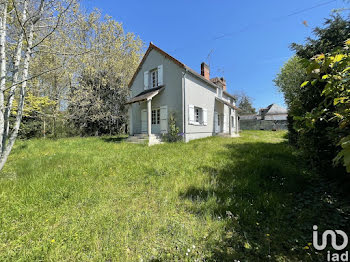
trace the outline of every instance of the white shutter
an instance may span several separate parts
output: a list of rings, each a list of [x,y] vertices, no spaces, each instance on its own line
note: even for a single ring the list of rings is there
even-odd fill
[[[223,132],[226,133],[227,131],[227,118],[226,120],[227,116],[228,115],[223,114]]]
[[[160,109],[160,132],[163,133],[167,133],[168,123],[168,119],[167,106],[161,106]]]
[[[218,119],[218,113],[216,112],[214,112],[214,121],[215,133],[218,133],[219,132]]]
[[[189,105],[189,124],[193,124],[194,122],[194,105]]]
[[[147,131],[147,111],[148,110],[144,109],[142,110],[141,111],[141,133],[146,133]]]
[[[203,108],[202,111],[202,113],[203,125],[207,125],[207,109]]]
[[[149,71],[145,71],[144,74],[144,90],[148,89],[149,85]]]
[[[163,65],[159,65],[158,68],[158,86],[164,85],[163,84]]]

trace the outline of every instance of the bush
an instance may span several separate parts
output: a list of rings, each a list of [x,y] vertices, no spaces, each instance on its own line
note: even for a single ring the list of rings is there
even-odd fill
[[[315,100],[317,103],[313,108],[304,114],[300,115],[294,115],[294,128],[299,133],[298,144],[305,154],[310,159],[320,168],[326,171],[333,159],[335,165],[342,162],[350,174],[350,151],[349,147],[350,135],[350,88],[349,90],[350,80],[350,40],[348,40],[345,47],[328,54],[321,54],[309,60],[304,61],[307,74],[307,80],[299,87],[309,92],[319,93]]]
[[[167,141],[168,142],[177,142],[182,140],[183,138],[183,134],[181,133],[179,133],[179,128],[176,124],[176,122],[175,118],[173,114],[171,114],[169,118],[169,132],[163,136],[163,140]]]

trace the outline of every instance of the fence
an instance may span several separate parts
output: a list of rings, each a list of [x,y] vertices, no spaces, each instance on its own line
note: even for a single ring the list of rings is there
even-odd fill
[[[243,130],[287,130],[287,120],[240,120],[240,129]]]

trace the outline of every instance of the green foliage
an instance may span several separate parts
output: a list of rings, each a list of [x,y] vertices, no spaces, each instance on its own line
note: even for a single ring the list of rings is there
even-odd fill
[[[170,114],[169,119],[169,130],[167,134],[165,135],[164,135],[163,139],[168,142],[175,142],[180,141],[183,139],[182,134],[179,133],[179,128],[176,124],[176,120],[174,114]]]
[[[323,28],[318,27],[314,29],[315,39],[311,38],[307,38],[306,44],[302,45],[294,43],[290,47],[295,51],[297,56],[301,58],[310,59],[316,55],[324,53],[324,54],[342,46],[349,37],[350,33],[350,20],[343,17],[339,14],[337,14],[326,19],[325,23]]]
[[[193,261],[277,261],[323,261],[323,256],[311,247],[304,249],[312,240],[312,225],[317,224],[320,229],[336,228],[344,230],[349,227],[346,210],[350,203],[334,194],[328,187],[330,183],[323,183],[305,168],[302,157],[284,141],[285,132],[243,131],[240,138],[211,137],[184,143],[167,143],[151,147],[120,142],[115,143],[120,137],[108,137],[70,138],[55,140],[35,139],[17,142],[0,179],[0,256],[3,261]]]
[[[335,174],[344,174],[345,170],[338,166],[332,169],[332,161],[341,149],[339,141],[349,133],[347,121],[344,118],[347,113],[344,112],[348,106],[346,101],[347,91],[349,86],[346,66],[347,60],[343,56],[349,51],[343,48],[350,32],[350,21],[338,15],[326,20],[325,28],[316,28],[314,31],[316,38],[314,39],[308,38],[305,45],[292,44],[292,48],[296,51],[296,56],[290,59],[284,66],[275,79],[275,83],[284,95],[286,103],[288,106],[289,115],[288,119],[289,137],[290,142],[300,148],[311,165],[322,173],[330,175]]]
[[[70,102],[68,110],[70,121],[80,131],[81,135],[90,135],[117,134],[123,132],[123,129],[126,122],[126,109],[125,104],[128,92],[125,86],[121,86],[121,80],[115,76],[112,72],[103,72],[95,73],[87,71],[81,76],[78,87],[71,87]]]
[[[349,149],[350,119],[350,58],[349,54],[350,40],[345,42],[346,48],[328,54],[321,54],[312,59],[305,61],[305,65],[308,76],[307,80],[301,85],[301,88],[314,89],[316,88],[320,90],[322,99],[320,103],[311,112],[307,112],[304,116],[299,116],[293,117],[297,120],[296,125],[299,132],[304,133],[309,133],[316,129],[319,123],[324,122],[328,125],[327,131],[332,143],[335,147],[341,145],[335,150],[339,152],[335,162],[336,164],[342,158],[347,169],[350,173],[350,153]]]
[[[50,126],[53,115],[51,115],[53,109],[57,106],[56,102],[52,100],[46,96],[35,96],[32,92],[28,92],[25,99],[25,104],[23,114],[23,118],[21,123],[21,127],[19,131],[19,137],[23,139],[46,136],[55,133]],[[17,113],[17,102],[15,99],[12,115],[15,117]]]
[[[256,114],[256,110],[252,105],[250,99],[246,96],[242,98],[239,103],[238,106],[241,110],[241,114]]]
[[[68,116],[70,120],[78,129],[82,135],[98,135],[123,133],[125,129],[125,124],[127,119],[125,103],[129,91],[127,86],[139,63],[142,53],[143,42],[133,34],[125,32],[122,25],[108,16],[103,17],[97,9],[89,14],[79,14],[76,28],[72,33],[72,45],[80,47],[83,42],[83,50],[84,54],[75,59],[75,63],[78,63],[74,71],[76,75],[76,83],[72,85],[68,93]]]
[[[237,99],[237,104],[240,109],[240,114],[256,114],[256,110],[252,105],[252,98],[248,96],[245,92],[239,92],[235,94],[235,96]]]
[[[143,43],[135,34],[124,31],[122,23],[118,22],[108,15],[103,17],[100,11],[96,9],[91,12],[86,12],[74,2],[69,10],[65,15],[61,26],[41,44],[33,55],[32,62],[30,67],[31,75],[41,75],[29,82],[31,92],[38,97],[46,97],[55,102],[57,106],[51,106],[45,113],[51,116],[46,118],[47,136],[60,137],[71,134],[90,135],[116,134],[124,132],[126,120],[126,110],[124,105],[128,92],[127,85],[138,65],[142,54]],[[42,75],[43,68],[54,70]],[[43,120],[41,116],[40,120],[43,127]]]

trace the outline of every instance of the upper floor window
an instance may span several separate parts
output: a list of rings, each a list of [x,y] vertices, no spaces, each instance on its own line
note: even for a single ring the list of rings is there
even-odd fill
[[[144,71],[144,90],[145,90],[158,87],[163,85],[163,65],[159,65],[156,67],[149,71]]]
[[[157,68],[151,71],[150,72],[150,84],[151,88],[154,88],[158,86],[158,72]]]
[[[222,98],[223,94],[223,89],[220,87],[218,87],[217,92],[218,97],[221,98]]]

